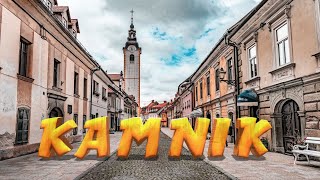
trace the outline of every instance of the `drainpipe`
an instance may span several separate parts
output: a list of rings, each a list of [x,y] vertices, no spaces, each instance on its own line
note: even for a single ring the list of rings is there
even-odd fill
[[[234,55],[233,62],[234,66],[235,84],[235,92],[234,99],[236,110],[236,117],[235,121],[241,116],[240,111],[240,107],[237,106],[237,101],[238,97],[240,94],[240,90],[239,75],[238,58],[239,45],[235,42],[231,41],[229,37],[228,38],[229,33],[229,31],[226,36],[225,34],[225,41],[226,45],[230,46],[234,48]],[[236,132],[235,123],[233,125],[233,135],[234,133],[233,139],[234,144],[236,140]]]
[[[92,109],[93,103],[92,105],[93,91],[93,76],[95,72],[101,70],[101,69],[100,65],[99,67],[97,67],[91,70],[91,75],[90,73],[91,77],[91,86],[90,101],[90,115],[89,116],[91,120],[92,117]]]

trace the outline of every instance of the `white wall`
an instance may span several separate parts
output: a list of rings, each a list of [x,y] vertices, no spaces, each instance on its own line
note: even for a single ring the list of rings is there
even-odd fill
[[[28,135],[30,136],[29,141],[30,144],[34,143],[38,143],[40,142],[43,130],[41,128],[40,130],[41,120],[47,117],[46,113],[47,111],[48,101],[46,91],[47,84],[48,78],[47,79],[48,73],[48,51],[49,47],[48,42],[42,39],[38,34],[34,32],[33,55],[32,73],[32,77],[34,81],[32,85],[31,104],[30,131],[31,133]]]
[[[15,133],[16,127],[17,100],[17,76],[19,65],[20,34],[20,30],[21,22],[18,18],[5,8],[3,6],[2,11],[1,33],[0,46],[0,67],[4,68],[0,72],[0,121],[1,123],[0,134],[4,134],[6,132]]]

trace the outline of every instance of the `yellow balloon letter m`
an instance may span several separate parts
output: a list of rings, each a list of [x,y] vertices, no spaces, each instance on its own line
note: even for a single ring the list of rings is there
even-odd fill
[[[143,125],[141,118],[137,117],[136,118],[126,119],[127,120],[122,120],[120,124],[120,129],[123,130],[123,134],[120,142],[117,155],[121,158],[127,158],[129,154],[131,148],[132,140],[135,140],[138,145],[140,145],[144,140],[148,139],[147,141],[145,158],[152,158],[157,156],[158,152],[158,147],[160,135],[160,127],[161,119],[159,118],[149,118],[145,124]]]

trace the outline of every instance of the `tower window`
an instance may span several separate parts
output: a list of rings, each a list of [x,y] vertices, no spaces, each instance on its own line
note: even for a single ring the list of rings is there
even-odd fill
[[[134,55],[132,53],[130,56],[130,63],[134,63]]]

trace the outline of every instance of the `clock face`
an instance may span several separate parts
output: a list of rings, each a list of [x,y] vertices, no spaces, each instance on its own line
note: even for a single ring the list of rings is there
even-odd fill
[[[132,52],[135,51],[136,51],[136,47],[134,46],[130,46],[129,45],[128,50]]]

